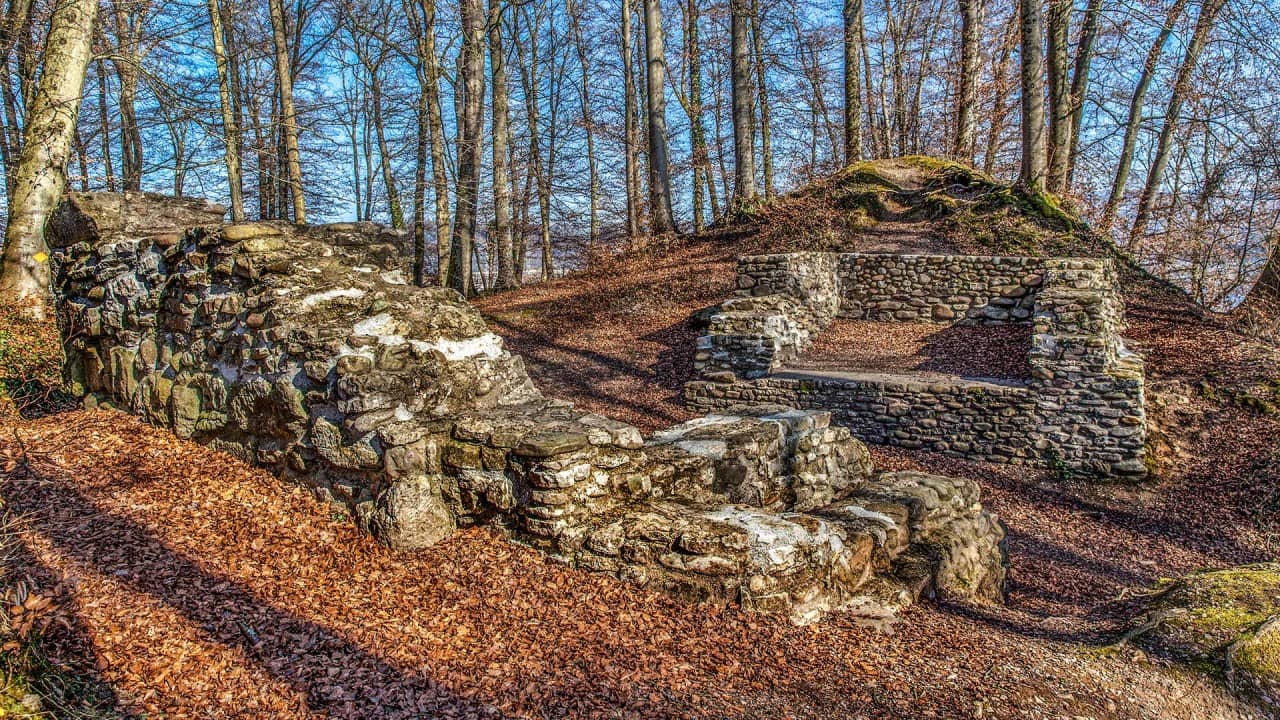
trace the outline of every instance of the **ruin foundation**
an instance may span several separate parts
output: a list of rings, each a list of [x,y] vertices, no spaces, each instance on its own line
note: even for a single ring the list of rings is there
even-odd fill
[[[874,472],[865,446],[824,412],[760,406],[722,411],[643,439],[638,429],[544,396],[475,310],[453,291],[408,285],[405,235],[364,223],[306,227],[282,223],[222,224],[224,208],[198,201],[132,193],[69,195],[48,226],[70,382],[90,407],[116,408],[312,488],[318,497],[346,507],[359,524],[392,548],[409,551],[442,541],[460,526],[485,523],[574,566],[698,600],[735,604],[809,623],[836,609],[882,616],[928,592],[989,601],[1000,597],[1005,573],[1002,524],[981,506],[974,482],[919,474]]]
[[[835,421],[866,441],[929,450],[971,459],[1033,465],[1099,477],[1139,477],[1146,474],[1143,362],[1122,341],[1123,306],[1112,261],[1102,259],[796,253],[742,258],[738,264],[738,295],[722,304],[711,317],[708,333],[699,338],[695,366],[703,379],[685,386],[688,407],[705,413],[740,405],[771,404],[832,411]],[[986,325],[1026,323],[1033,327],[1029,381],[873,372],[788,369],[820,332],[836,317],[872,321]]]

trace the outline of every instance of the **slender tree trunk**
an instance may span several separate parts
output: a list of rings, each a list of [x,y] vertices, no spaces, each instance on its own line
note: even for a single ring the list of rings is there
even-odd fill
[[[1010,68],[1013,49],[1018,43],[1020,28],[1019,14],[1016,12],[1011,14],[998,55],[993,61],[993,102],[991,118],[982,167],[983,171],[989,175],[994,173],[997,154],[1004,134],[1005,124],[1011,109],[1008,94],[1013,84],[1010,80]]]
[[[422,40],[424,57],[429,58],[426,74],[430,131],[429,149],[431,160],[434,195],[438,277],[441,285],[445,284],[449,265],[453,230],[450,212],[449,185],[443,115],[440,101],[439,78],[440,68],[435,39],[435,0],[422,0],[424,35]]]
[[[1084,115],[1084,104],[1089,81],[1094,42],[1097,36],[1103,0],[1089,0],[1086,10],[1077,49],[1071,84],[1072,120],[1066,183],[1064,190],[1069,190],[1074,184],[1074,176]]]
[[[0,301],[11,306],[30,305],[25,312],[38,319],[48,317],[51,276],[44,226],[65,188],[65,169],[70,155],[84,83],[91,52],[93,26],[98,9],[98,0],[67,0],[55,5],[43,56],[44,64],[37,91],[28,109],[23,142],[17,164],[11,171],[14,175],[13,201],[9,208],[2,262],[0,266]]]
[[[757,194],[754,148],[754,138],[753,119],[754,109],[749,42],[750,14],[751,10],[748,0],[731,0],[731,75],[732,117],[734,137],[735,176],[734,203],[740,206],[753,200]]]
[[[634,45],[632,22],[632,0],[622,0],[621,44],[624,84],[624,126],[627,229],[628,244],[634,247],[641,233],[640,224],[640,175],[638,154],[640,145],[638,121],[637,90],[635,77],[633,53]]]
[[[99,123],[101,127],[100,140],[104,166],[105,182],[108,192],[116,192],[116,181],[113,168],[110,135],[110,123],[108,107],[108,98],[107,79],[104,62],[99,58],[95,64],[98,86],[98,99]]]
[[[660,0],[644,0],[646,42],[649,170],[649,188],[651,220],[651,231],[655,236],[676,232],[676,227],[672,206],[666,126],[665,89],[666,65]]]
[[[689,117],[692,155],[692,201],[694,232],[701,232],[706,224],[704,209],[704,187],[708,186],[709,163],[703,118],[701,50],[699,40],[699,9],[697,0],[687,0],[685,7],[685,52],[688,71],[688,95],[686,106]]]
[[[1070,161],[1071,121],[1074,111],[1070,87],[1068,51],[1070,15],[1073,7],[1073,0],[1050,0],[1048,19],[1048,79],[1049,101],[1049,165],[1046,181],[1048,190],[1061,193],[1065,188]]]
[[[1225,5],[1226,0],[1204,0],[1198,15],[1196,25],[1177,73],[1164,116],[1164,120],[1135,216],[1135,221],[1130,233],[1130,252],[1136,255],[1147,229],[1157,193],[1163,180],[1172,147],[1173,135],[1179,125],[1182,106],[1191,87],[1191,83],[1202,52],[1208,41],[1218,14]]]
[[[370,71],[370,90],[373,121],[380,160],[383,182],[387,196],[390,219],[392,228],[401,230],[405,225],[404,214],[399,190],[395,181],[392,164],[392,156],[386,136],[385,123],[383,115],[382,82],[380,75],[382,60]]]
[[[1109,232],[1114,225],[1117,211],[1123,196],[1132,164],[1142,117],[1142,106],[1157,69],[1164,48],[1187,4],[1187,0],[1176,0],[1168,12],[1160,32],[1147,54],[1138,82],[1131,97],[1122,146],[1115,179],[1098,228],[1103,232]]]
[[[983,0],[959,0],[961,15],[960,61],[957,98],[956,133],[951,155],[956,159],[966,163],[972,163],[975,150],[977,89],[978,85],[978,67],[982,26]]]
[[[86,145],[82,134],[77,128],[74,138],[74,146],[80,173],[80,185],[83,192],[90,192],[88,160]],[[6,162],[6,168],[10,164]]]
[[[1022,158],[1019,182],[1031,191],[1044,191],[1047,171],[1044,95],[1042,22],[1040,0],[1020,0],[1020,16],[1022,45],[1021,60],[1022,110],[1021,128],[1022,132]]]
[[[595,138],[594,121],[591,108],[590,74],[591,70],[586,42],[581,29],[581,16],[584,7],[581,2],[570,4],[570,18],[575,48],[581,71],[579,92],[581,109],[581,119],[585,133],[589,181],[589,227],[588,246],[586,256],[589,264],[599,242],[600,225],[598,212],[600,188],[599,172],[595,151]]]
[[[863,157],[861,83],[860,59],[862,54],[863,8],[863,0],[843,0],[843,41],[844,139],[844,161],[846,165],[860,161]]]
[[[751,28],[754,56],[754,64],[756,75],[756,89],[755,98],[759,105],[760,131],[761,169],[764,193],[769,198],[775,194],[771,125],[771,110],[768,94],[769,87],[766,77],[766,65],[763,44],[762,18],[760,13],[758,0],[751,0]]]
[[[428,145],[430,141],[430,102],[426,78],[429,65],[435,63],[435,58],[424,51],[426,29],[417,4],[412,0],[405,0],[403,4],[404,13],[415,40],[415,67],[418,84],[418,91],[415,110],[416,120],[414,181],[413,194],[414,212],[413,221],[413,240],[414,254],[413,283],[420,288],[426,285],[426,200]]]
[[[224,157],[231,202],[231,216],[233,222],[243,222],[245,218],[242,182],[240,164],[240,143],[239,128],[232,104],[232,96],[221,8],[217,0],[208,0],[208,10],[211,24],[210,28],[216,69],[218,77],[220,105],[223,123]]]
[[[506,60],[507,56],[503,34],[504,0],[489,0],[489,54],[492,79],[492,151],[494,215],[493,233],[497,256],[496,288],[504,291],[518,285],[514,272],[513,238],[511,220],[511,187],[509,149],[511,142],[508,82]]]
[[[545,282],[554,278],[554,260],[550,227],[551,213],[550,200],[552,171],[550,158],[544,163],[541,149],[539,84],[540,76],[540,49],[536,39],[539,33],[541,21],[530,22],[526,11],[522,8],[531,42],[517,42],[528,127],[530,168],[537,196],[540,222],[539,229],[541,252],[541,280]],[[556,105],[553,92],[551,100],[553,109]],[[553,135],[555,129],[553,116],[551,124]],[[526,46],[528,50],[528,60],[524,59]],[[553,138],[548,150],[555,148]]]
[[[286,39],[287,33],[282,0],[269,0],[269,4],[275,52],[275,68],[280,97],[287,170],[295,223],[307,224],[302,180],[296,115],[294,105],[292,68]]]
[[[471,275],[472,255],[477,225],[477,207],[479,176],[482,159],[481,135],[483,131],[485,9],[479,0],[461,0],[463,39],[458,84],[462,94],[462,112],[458,120],[457,143],[457,166],[454,228],[450,258],[449,286],[465,296],[474,294],[474,285]]]

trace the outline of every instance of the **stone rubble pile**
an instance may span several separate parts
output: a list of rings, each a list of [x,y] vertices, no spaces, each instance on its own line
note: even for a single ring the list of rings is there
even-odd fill
[[[404,236],[369,224],[301,227],[280,223],[222,224],[223,209],[205,202],[131,194],[71,194],[49,225],[70,379],[91,406],[117,408],[310,487],[319,498],[345,506],[360,525],[391,547],[410,551],[440,542],[461,526],[485,523],[576,566],[697,600],[731,603],[809,623],[836,609],[886,614],[926,592],[989,600],[999,599],[1005,571],[1000,523],[981,506],[971,481],[916,475],[874,473],[865,446],[824,412],[760,406],[704,417],[644,439],[636,428],[543,396],[475,310],[453,291],[412,287],[406,282]]]

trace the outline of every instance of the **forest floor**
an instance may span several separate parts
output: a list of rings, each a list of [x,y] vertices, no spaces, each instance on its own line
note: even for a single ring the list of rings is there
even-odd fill
[[[76,411],[34,420],[0,419],[0,464],[10,633],[35,639],[56,678],[77,678],[101,706],[148,717],[1051,718],[1263,718],[1266,714],[1230,694],[1217,678],[1117,644],[1136,598],[1163,576],[1280,557],[1276,392],[1280,355],[1154,282],[1125,282],[1131,344],[1148,358],[1149,403],[1161,462],[1157,478],[1142,484],[1096,484],[1036,471],[874,447],[880,469],[915,468],[979,479],[986,504],[1009,524],[1010,582],[1003,607],[927,602],[907,609],[890,634],[838,614],[809,628],[728,608],[686,605],[611,579],[573,571],[486,530],[470,529],[418,555],[391,554],[301,489],[119,413]],[[738,254],[795,247],[796,231],[819,211],[791,201],[766,210],[757,224],[721,229],[602,265],[571,277],[478,301],[491,324],[526,361],[543,391],[651,430],[687,419],[678,390],[691,375],[696,312],[730,295]],[[995,365],[1015,377],[1022,369],[1001,357],[1024,340],[1014,334],[951,344],[966,351],[933,353],[940,340],[914,331],[880,336],[853,323],[813,357],[879,359],[886,369],[915,369],[941,357],[945,372],[968,373]],[[986,246],[953,236],[953,224],[897,218],[892,232],[869,236],[884,251],[894,236],[914,251],[974,251]],[[858,249],[872,226],[852,229],[821,247]]]

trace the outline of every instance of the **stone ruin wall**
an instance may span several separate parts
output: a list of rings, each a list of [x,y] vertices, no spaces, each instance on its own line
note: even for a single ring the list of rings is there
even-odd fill
[[[965,458],[1053,467],[1096,476],[1138,477],[1146,473],[1142,359],[1123,348],[1123,303],[1110,260],[798,253],[741,258],[736,295],[712,316],[706,335],[699,337],[695,365],[703,380],[685,386],[688,407],[704,413],[739,404],[764,403],[833,411],[838,422],[866,441],[937,451]],[[785,368],[836,317],[881,321],[980,324],[1030,323],[1033,331],[1029,382],[861,373],[788,372]]]
[[[644,439],[636,428],[543,396],[475,310],[453,291],[408,286],[403,234],[366,224],[301,227],[283,223],[222,224],[223,208],[200,201],[133,194],[71,194],[48,225],[70,382],[90,407],[117,408],[312,488],[319,498],[345,506],[358,523],[394,549],[412,550],[440,542],[460,526],[486,523],[567,563],[688,598],[732,603],[809,622],[836,608],[880,616],[928,592],[983,599],[998,599],[1004,579],[1003,528],[981,505],[974,482],[910,473],[875,473],[865,447],[825,412],[761,406],[702,418]]]

